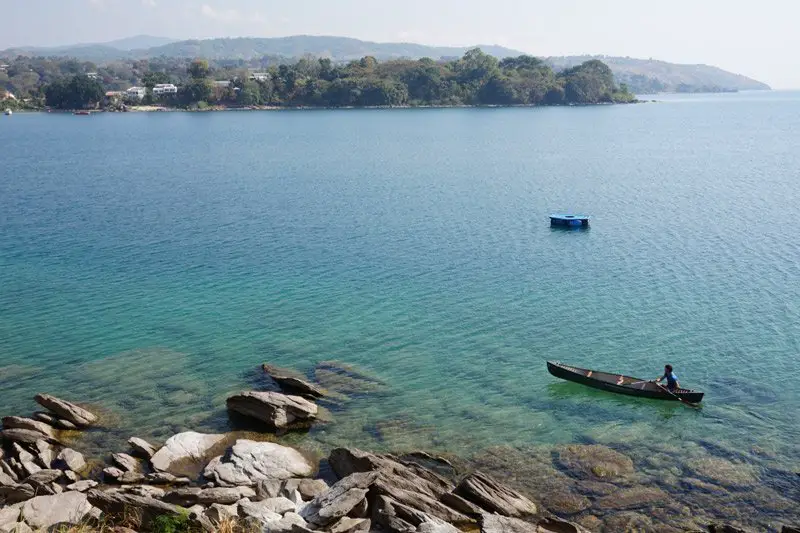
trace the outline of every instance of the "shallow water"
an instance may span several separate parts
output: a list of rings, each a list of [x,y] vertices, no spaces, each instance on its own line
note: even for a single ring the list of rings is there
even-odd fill
[[[0,120],[0,388],[2,415],[34,411],[33,394],[46,391],[91,403],[104,410],[110,429],[90,436],[95,445],[117,444],[133,433],[159,439],[185,428],[217,430],[228,426],[223,400],[229,392],[262,384],[255,369],[266,361],[309,373],[319,361],[336,360],[355,365],[386,383],[331,409],[334,422],[291,440],[322,449],[341,444],[388,450],[421,448],[478,457],[494,445],[527,450],[574,442],[607,444],[633,457],[638,469],[654,477],[675,466],[677,478],[697,474],[696,462],[720,458],[752,469],[758,482],[797,501],[798,440],[800,307],[798,218],[800,92],[673,97],[648,105],[552,109],[469,109],[98,115],[16,115]],[[703,410],[617,396],[554,380],[545,370],[547,358],[651,379],[668,361],[674,365],[682,385],[706,391]],[[546,215],[562,209],[593,214],[589,231],[559,231],[549,228]],[[700,494],[675,480],[670,495]],[[784,520],[796,511],[780,510],[769,516]],[[658,452],[666,464],[644,464]]]

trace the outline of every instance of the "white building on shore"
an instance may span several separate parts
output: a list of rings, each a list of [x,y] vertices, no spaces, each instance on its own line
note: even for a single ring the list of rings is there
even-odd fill
[[[156,84],[153,89],[153,95],[157,97],[159,96],[171,94],[177,94],[177,87],[173,84]]]

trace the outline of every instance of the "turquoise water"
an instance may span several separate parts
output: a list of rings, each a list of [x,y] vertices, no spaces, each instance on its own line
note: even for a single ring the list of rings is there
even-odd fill
[[[576,442],[610,444],[640,461],[670,443],[669,458],[677,463],[716,457],[756,469],[761,481],[788,496],[800,493],[790,474],[799,469],[800,281],[799,247],[800,93],[746,94],[674,97],[648,105],[537,109],[370,110],[185,114],[17,115],[0,120],[0,394],[3,415],[34,411],[33,393],[47,391],[98,405],[112,422],[102,438],[114,443],[134,433],[162,439],[178,429],[225,428],[224,398],[230,392],[258,384],[256,367],[264,361],[309,372],[322,360],[353,364],[386,384],[332,409],[333,422],[299,439],[309,446],[357,445],[377,449],[432,449],[468,455],[499,445],[522,449]],[[547,359],[654,379],[669,361],[684,385],[707,392],[703,409],[616,396],[557,381],[545,369]],[[589,231],[556,231],[548,226],[547,214],[564,210],[593,214]]]

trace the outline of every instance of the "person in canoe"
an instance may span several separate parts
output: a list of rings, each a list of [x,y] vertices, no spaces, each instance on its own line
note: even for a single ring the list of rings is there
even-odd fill
[[[663,380],[666,380],[666,386],[670,391],[674,391],[680,388],[677,376],[673,373],[673,367],[667,363],[664,370],[664,375],[655,380],[655,383],[659,383]]]

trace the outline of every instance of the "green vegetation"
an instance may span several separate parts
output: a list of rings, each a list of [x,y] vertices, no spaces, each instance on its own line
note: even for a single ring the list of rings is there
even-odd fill
[[[122,90],[132,85],[144,86],[148,91],[142,103],[185,108],[263,106],[290,107],[459,106],[562,105],[631,102],[636,99],[625,87],[616,85],[611,69],[599,60],[591,60],[559,73],[539,58],[524,55],[500,60],[477,49],[471,49],[457,60],[435,61],[431,59],[379,61],[370,55],[346,64],[335,64],[329,59],[303,58],[296,62],[253,67],[245,61],[209,62],[200,58],[192,61],[161,59],[108,65],[102,68],[73,61],[33,60],[19,59],[40,80],[47,80],[37,87],[27,88],[29,98],[43,98],[48,106],[64,109],[94,107],[102,100],[106,90]],[[160,83],[174,83],[179,87],[177,95],[154,95],[152,88]],[[97,72],[97,81],[75,70]],[[14,63],[14,72],[26,69]]]
[[[44,88],[45,99],[46,105],[61,109],[75,109],[94,108],[103,101],[105,91],[101,83],[84,75],[77,74],[67,79],[56,80]]]
[[[191,531],[188,512],[177,515],[160,515],[153,520],[152,529],[153,533],[187,533]]]

